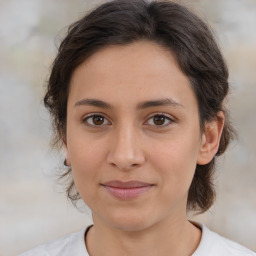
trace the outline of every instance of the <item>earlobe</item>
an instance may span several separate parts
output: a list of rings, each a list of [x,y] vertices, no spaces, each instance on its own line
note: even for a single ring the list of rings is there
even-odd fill
[[[204,165],[209,163],[213,158],[216,154],[218,150],[221,136],[224,125],[225,118],[224,114],[221,110],[217,115],[217,116],[213,121],[205,123],[205,130],[203,135],[202,136],[201,143],[198,156],[197,163],[197,164]]]
[[[65,158],[64,165],[67,166],[71,166],[69,154],[66,140],[65,138],[62,138],[63,145],[64,155],[65,153]]]

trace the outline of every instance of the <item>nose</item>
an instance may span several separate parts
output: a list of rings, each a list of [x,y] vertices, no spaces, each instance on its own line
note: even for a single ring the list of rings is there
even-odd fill
[[[145,161],[145,157],[143,152],[138,134],[133,127],[129,127],[123,128],[120,127],[117,131],[114,132],[113,136],[113,140],[111,141],[111,145],[110,150],[107,157],[107,161],[108,163],[117,167],[121,170],[129,170],[135,167],[141,166]]]

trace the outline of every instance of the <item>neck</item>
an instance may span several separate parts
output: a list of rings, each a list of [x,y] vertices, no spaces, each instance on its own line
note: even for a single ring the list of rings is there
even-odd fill
[[[87,235],[86,242],[88,251],[90,256],[98,256],[102,255],[109,256],[129,255],[138,256],[144,255],[151,256],[165,256],[167,255],[174,256],[178,255],[183,256],[191,256],[200,243],[201,235],[201,230],[188,221],[187,218],[182,218],[172,219],[168,222],[160,222],[151,227],[135,231],[127,231],[118,229],[104,225],[96,218],[96,222],[94,219],[94,227],[91,228]],[[155,246],[160,245],[162,246]]]

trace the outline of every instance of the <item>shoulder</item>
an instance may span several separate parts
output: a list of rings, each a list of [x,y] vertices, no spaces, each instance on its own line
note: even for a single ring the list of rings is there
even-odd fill
[[[78,256],[88,256],[84,241],[84,235],[86,231],[89,228],[85,228],[79,232],[70,234],[60,238],[56,240],[39,246],[35,248],[25,252],[17,256],[67,256],[71,255]]]
[[[216,245],[217,247],[217,243],[219,245],[219,249],[223,250],[223,252],[231,254],[229,255],[240,256],[256,256],[256,253],[255,253],[243,246],[239,244],[221,236],[213,232],[212,232],[215,237]]]
[[[225,256],[229,255],[236,256],[256,256],[256,254],[245,247],[239,244],[228,239],[223,237],[207,228],[204,224],[196,222],[192,222],[196,225],[199,226],[202,230],[202,237],[199,246],[193,255],[194,256],[200,256],[204,255],[213,256]]]

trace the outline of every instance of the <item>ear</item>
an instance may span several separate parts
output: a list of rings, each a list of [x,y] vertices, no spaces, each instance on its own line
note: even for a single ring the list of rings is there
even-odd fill
[[[67,142],[65,137],[62,137],[63,147],[64,152],[65,156],[65,163],[67,166],[71,166],[70,158],[68,149]]]
[[[197,164],[202,165],[208,164],[213,158],[216,154],[218,150],[221,136],[224,125],[225,118],[224,114],[222,111],[218,112],[217,116],[213,121],[205,123],[205,129],[203,134],[202,135],[201,143],[197,161]]]

